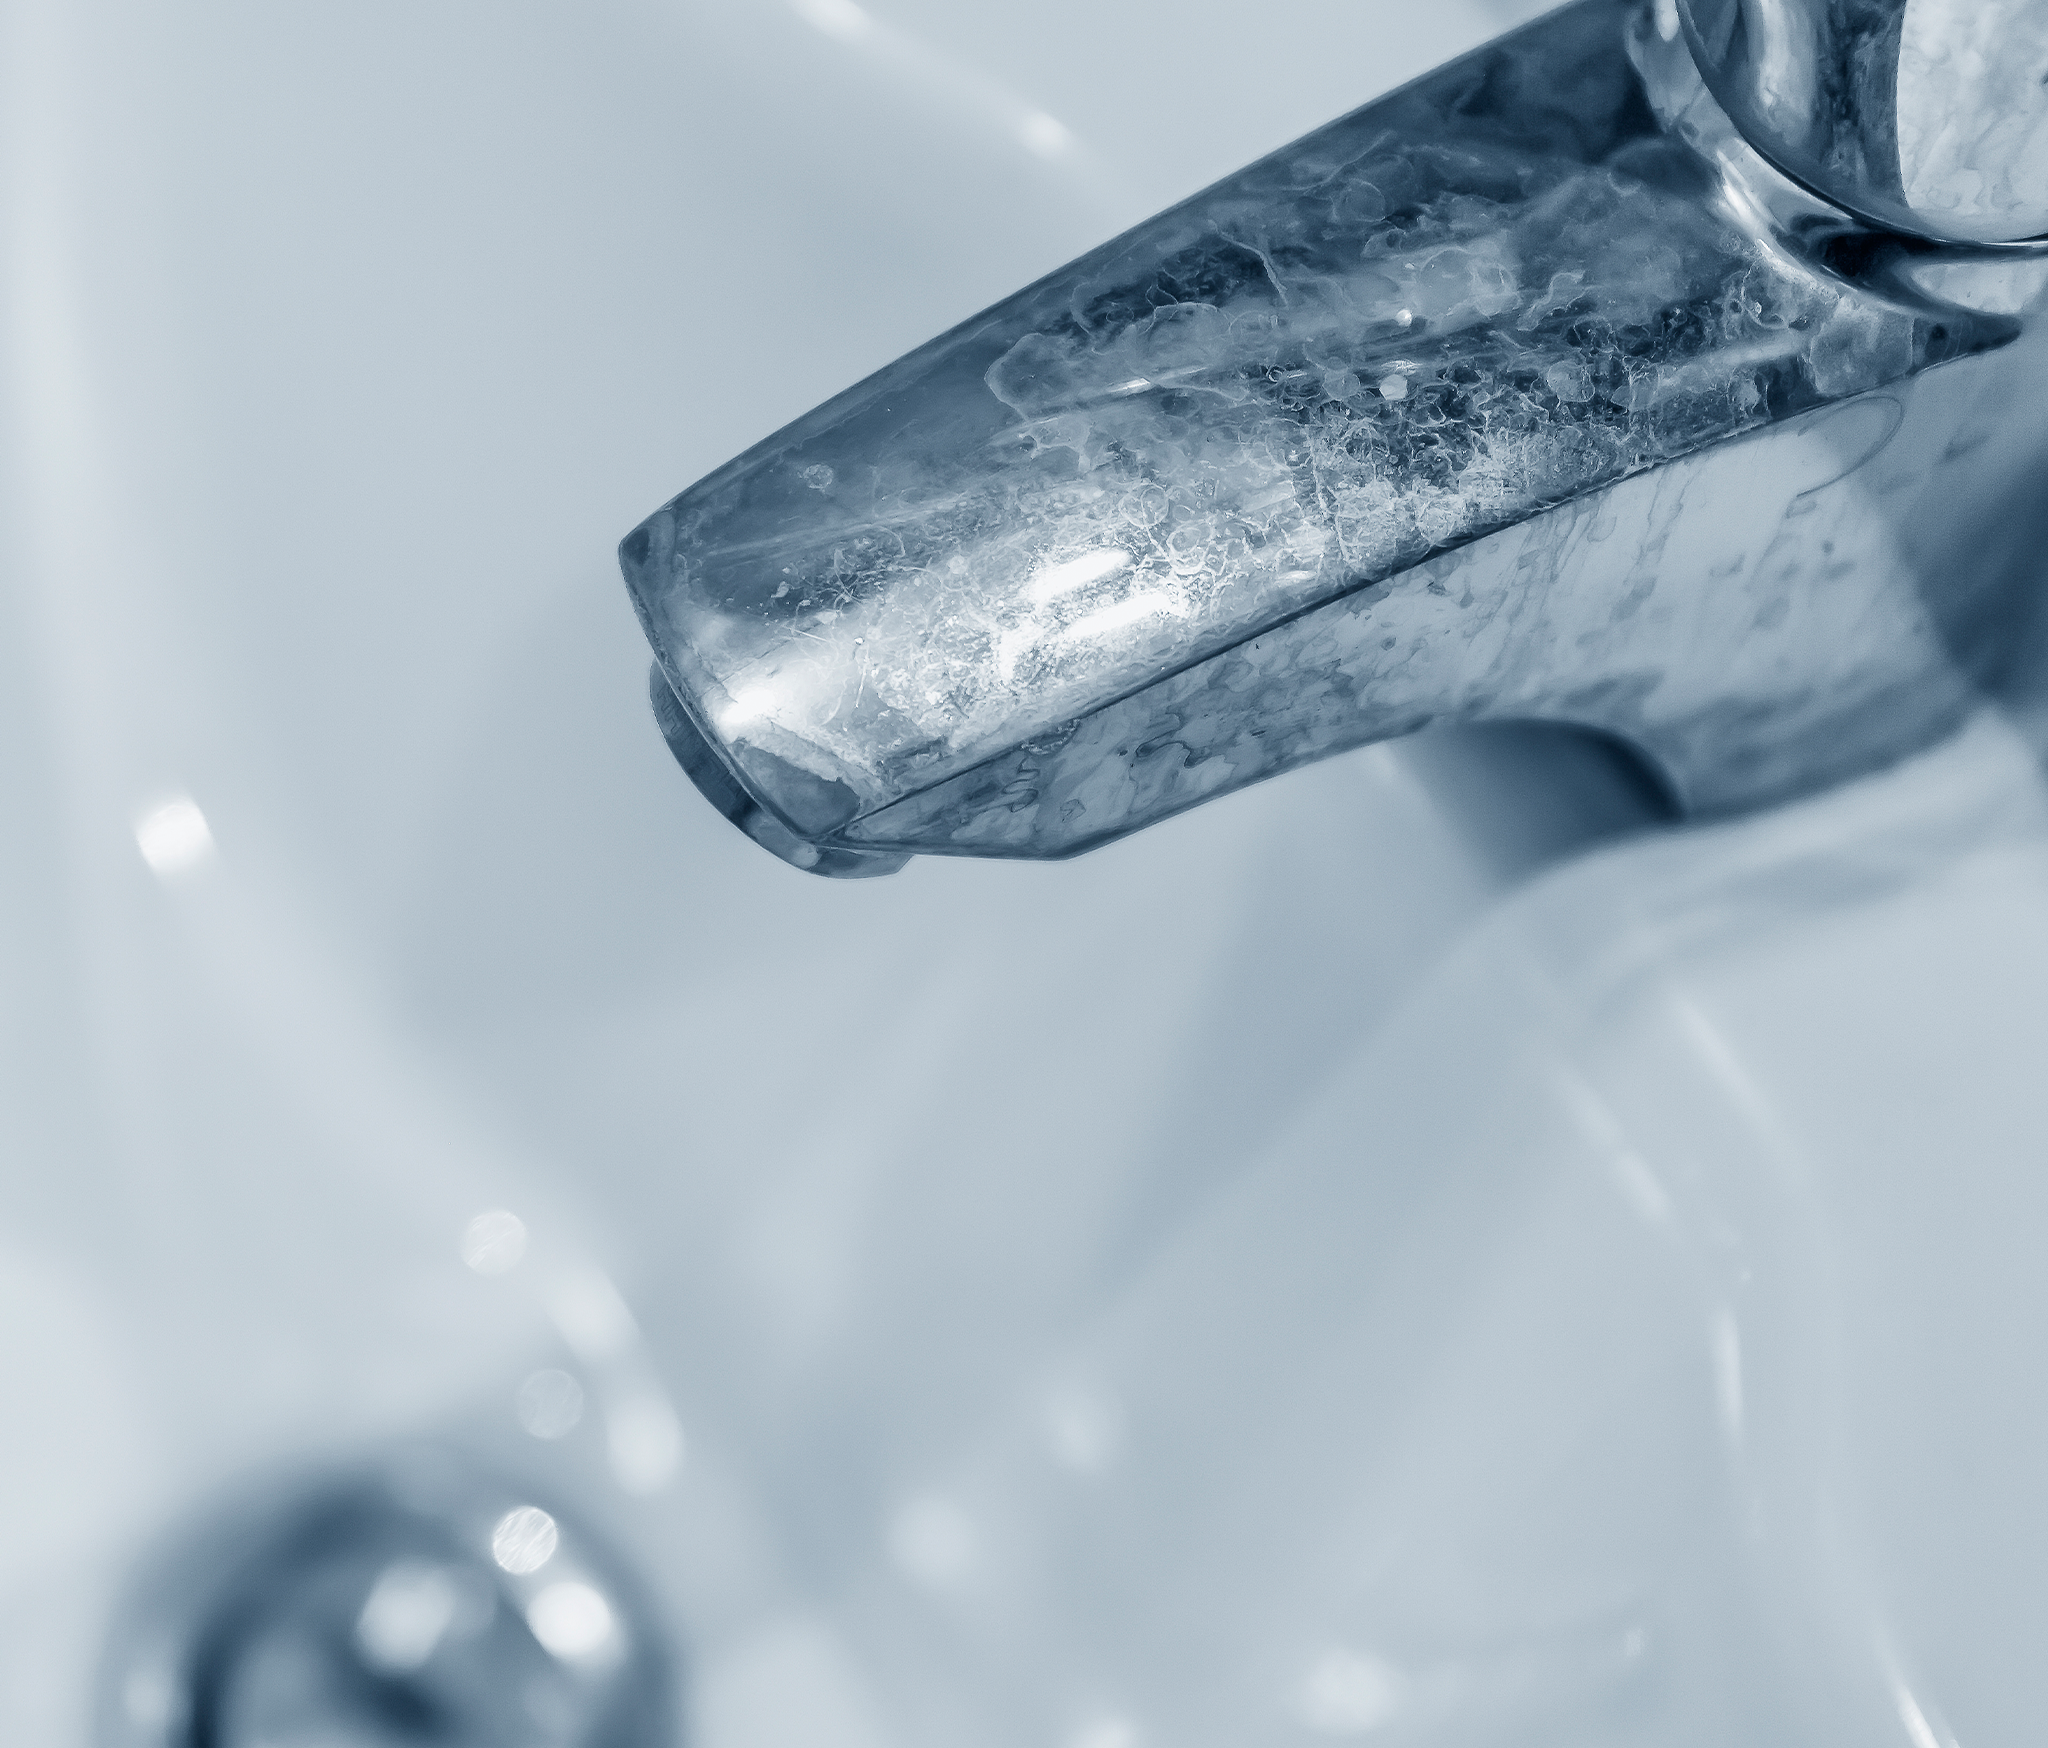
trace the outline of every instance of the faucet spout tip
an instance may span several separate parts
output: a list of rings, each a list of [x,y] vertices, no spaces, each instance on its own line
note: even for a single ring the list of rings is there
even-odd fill
[[[673,756],[706,800],[757,843],[788,864],[809,873],[840,879],[868,878],[898,872],[910,858],[907,854],[860,851],[811,843],[753,798],[684,709],[658,662],[650,667],[650,697],[657,723]]]

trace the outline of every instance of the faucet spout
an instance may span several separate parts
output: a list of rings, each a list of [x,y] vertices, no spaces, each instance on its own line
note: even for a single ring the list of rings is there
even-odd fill
[[[1691,811],[1730,812],[1819,787],[1913,751],[1957,721],[2011,647],[2006,624],[2038,551],[2030,478],[2048,444],[2048,366],[2022,312],[2048,266],[2031,252],[1937,245],[1888,234],[1809,193],[1746,146],[1700,81],[1671,6],[1582,0],[1288,146],[913,352],[694,485],[626,537],[621,563],[656,657],[655,702],[670,744],[710,798],[768,848],[819,873],[884,873],[910,853],[1065,857],[1290,766],[1437,723],[1537,720],[1593,727],[1633,745]]]

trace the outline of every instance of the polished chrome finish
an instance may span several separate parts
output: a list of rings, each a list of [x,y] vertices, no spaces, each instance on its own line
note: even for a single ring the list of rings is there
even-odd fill
[[[488,1748],[672,1748],[679,1736],[669,1652],[644,1598],[613,1556],[570,1517],[446,1454],[428,1450],[354,1474],[244,1499],[159,1555],[130,1601],[103,1678],[100,1748],[373,1748],[428,1741]]]
[[[2029,313],[2039,250],[1928,246],[1873,227],[1762,156],[1704,86],[1670,6],[1582,0],[1304,139],[1097,250],[849,390],[679,496],[621,544],[626,577],[657,657],[656,707],[677,756],[722,810],[778,855],[823,874],[881,873],[910,853],[1059,858],[1328,753],[1438,725],[1528,721],[1575,725],[1626,743],[1690,813],[1732,813],[1824,787],[1928,745],[2004,679],[2037,576],[2048,424],[2048,353]]]
[[[1827,198],[1881,226],[1929,239],[1993,244],[2048,234],[2048,5],[2041,0],[1678,0],[1678,14],[1707,83],[1749,141],[1784,170]]]

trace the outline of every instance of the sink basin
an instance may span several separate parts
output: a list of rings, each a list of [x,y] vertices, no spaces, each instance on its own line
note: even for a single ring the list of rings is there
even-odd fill
[[[13,1529],[0,1548],[0,1736],[67,1747],[162,1723],[124,1659],[136,1597],[182,1534],[308,1476],[430,1448],[573,1507],[645,1587],[643,1630],[674,1646],[702,1747],[1372,1741],[2026,1740],[2024,1648],[2038,1627],[2035,1209],[2048,810],[2022,726],[1990,714],[1900,770],[1767,817],[1677,831],[1605,747],[1508,733],[1378,747],[1273,781],[1064,866],[918,862],[896,879],[837,885],[773,863],[700,802],[647,720],[644,651],[611,546],[659,498],[937,330],[1264,150],[1519,21],[1515,5],[1040,6],[981,16],[931,3],[364,8],[305,18],[221,0],[173,16],[118,0],[20,0],[7,17],[9,286],[0,757],[12,819],[0,868],[0,1361]]]

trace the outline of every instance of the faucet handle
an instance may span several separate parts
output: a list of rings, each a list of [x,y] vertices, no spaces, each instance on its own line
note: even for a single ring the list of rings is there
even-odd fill
[[[1891,230],[1939,241],[1990,244],[2026,241],[2048,235],[2048,0],[1675,0],[1658,0],[1666,37],[1681,20],[1705,81],[1752,146],[1791,176],[1856,215]]]

